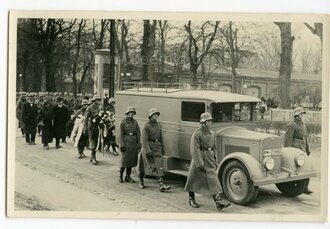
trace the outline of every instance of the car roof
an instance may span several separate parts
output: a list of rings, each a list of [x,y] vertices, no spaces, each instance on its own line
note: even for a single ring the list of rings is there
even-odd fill
[[[207,100],[219,103],[243,102],[260,102],[261,100],[255,97],[244,95],[233,93],[217,91],[203,90],[192,90],[176,89],[154,88],[135,88],[133,89],[128,89],[124,91],[117,91],[116,94],[119,95],[128,95],[147,96],[160,97],[175,98],[190,99],[203,100]]]

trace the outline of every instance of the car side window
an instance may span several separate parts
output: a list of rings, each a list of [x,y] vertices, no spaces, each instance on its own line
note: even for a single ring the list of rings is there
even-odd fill
[[[189,102],[183,101],[181,105],[181,119],[182,121],[199,122],[200,120],[200,115],[205,112],[205,103],[203,102]]]

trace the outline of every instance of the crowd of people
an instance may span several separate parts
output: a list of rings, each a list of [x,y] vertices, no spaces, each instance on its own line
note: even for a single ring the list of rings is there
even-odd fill
[[[50,149],[49,145],[55,138],[55,149],[61,148],[61,143],[65,143],[67,136],[71,138],[78,149],[78,159],[86,158],[84,151],[87,147],[91,152],[90,162],[97,166],[99,162],[96,158],[96,151],[112,152],[117,157],[120,152],[119,173],[119,183],[127,182],[132,183],[136,182],[131,176],[132,168],[136,166],[139,176],[138,188],[144,189],[145,166],[158,178],[160,192],[170,190],[171,186],[164,183],[164,169],[163,162],[164,150],[161,124],[157,121],[161,113],[154,107],[149,110],[148,120],[140,130],[139,124],[134,118],[137,112],[134,106],[128,106],[125,113],[126,117],[120,122],[118,139],[116,141],[115,122],[115,98],[109,98],[106,93],[102,105],[102,100],[98,95],[84,94],[78,94],[75,98],[72,94],[50,93],[19,93],[17,101],[17,117],[19,126],[27,144],[35,146],[36,134],[40,135],[43,146],[46,150]],[[211,113],[203,113],[200,117],[200,127],[192,134],[190,148],[192,159],[185,187],[189,194],[189,205],[194,208],[200,207],[195,198],[195,192],[202,193],[206,191],[212,195],[218,210],[228,207],[230,203],[225,196],[217,175],[217,164],[215,158],[216,153],[214,132],[210,129],[213,119]],[[294,110],[294,121],[289,123],[285,137],[285,146],[299,148],[309,155],[310,153],[306,132],[306,128],[301,120],[305,110],[299,107]],[[308,194],[312,193],[306,184],[304,193]]]
[[[165,184],[163,160],[164,153],[162,129],[158,120],[160,113],[155,107],[149,110],[148,120],[140,130],[139,124],[133,117],[137,114],[134,106],[127,107],[125,115],[119,126],[119,135],[116,142],[115,127],[115,100],[106,94],[102,104],[102,100],[98,95],[84,94],[78,94],[76,98],[71,94],[51,93],[19,93],[17,101],[17,117],[22,134],[29,145],[35,145],[36,134],[41,135],[41,142],[46,150],[50,149],[49,143],[55,139],[55,149],[61,148],[67,137],[71,138],[78,149],[78,159],[85,158],[84,150],[88,148],[91,152],[90,162],[97,166],[99,162],[96,158],[96,151],[108,151],[117,156],[120,151],[119,172],[119,183],[127,182],[132,183],[136,182],[131,176],[132,167],[136,167],[139,175],[138,188],[145,189],[144,179],[146,166],[158,179],[160,193],[171,189],[170,185]],[[213,195],[218,211],[230,205],[223,194],[220,183],[217,178],[215,161],[210,160],[215,153],[214,144],[214,134],[209,128],[211,121],[210,114],[202,114],[201,119],[201,129],[197,130],[199,135],[203,134],[206,142],[200,142],[192,143],[196,148],[191,151],[199,155],[198,151],[205,151],[212,157],[208,158],[200,158],[192,155],[191,169],[187,181],[186,189],[189,193],[189,205],[194,208],[199,207],[195,199],[196,187],[201,187],[201,181],[208,181],[206,186]],[[199,148],[210,143],[210,148],[205,149]],[[196,139],[197,132],[192,136],[192,142]],[[203,166],[196,167],[195,160]],[[198,177],[202,179],[191,179]],[[195,175],[200,172],[199,176]]]

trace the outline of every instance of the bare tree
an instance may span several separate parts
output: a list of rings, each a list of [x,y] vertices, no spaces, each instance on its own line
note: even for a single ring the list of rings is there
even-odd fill
[[[291,23],[289,22],[273,22],[279,27],[281,34],[281,54],[280,58],[279,81],[279,92],[281,103],[282,104],[280,104],[282,108],[290,108],[290,87],[292,67],[292,50],[294,37],[291,34]]]
[[[155,34],[157,23],[156,19],[152,21],[152,25],[149,20],[144,20],[143,33],[143,42],[141,47],[142,67],[142,79],[143,81],[147,81],[151,79],[153,79],[153,75],[154,69],[153,60],[152,60],[155,48]]]
[[[115,87],[114,88],[115,80],[115,52],[116,42],[115,38],[116,34],[115,21],[116,20],[112,19],[110,21],[110,31],[109,29],[110,35],[110,41],[109,45],[110,53],[110,64],[109,69],[110,67],[109,76],[109,96],[114,97]]]
[[[76,20],[66,21],[63,19],[54,19],[48,18],[50,19],[37,19],[38,36],[41,41],[42,53],[44,61],[45,67],[46,87],[46,91],[56,91],[55,78],[56,66],[54,62],[56,55],[55,53],[56,47],[60,42],[62,40],[66,37],[68,33],[75,24]]]
[[[314,27],[308,24],[309,23],[304,23],[305,25],[311,32],[319,37],[321,41],[322,44],[323,42],[323,24],[321,23],[314,23]]]
[[[81,76],[81,79],[78,86],[78,93],[82,92],[83,83],[85,82],[87,75],[91,68],[94,60],[94,52],[96,49],[100,49],[104,48],[104,41],[109,28],[110,21],[107,19],[101,19],[99,24],[93,18],[92,23],[92,29],[91,34],[86,35],[86,41],[83,43],[87,45],[86,49],[86,52],[83,59],[83,64]]]
[[[76,43],[76,47],[74,59],[72,70],[73,89],[73,91],[74,96],[76,96],[77,90],[77,79],[76,74],[77,76],[77,68],[80,54],[81,46],[81,41],[82,33],[84,29],[86,26],[86,19],[81,19],[78,25],[78,27],[76,33],[76,37],[75,41]]]
[[[229,65],[232,73],[232,89],[234,93],[241,92],[237,86],[237,71],[238,65],[242,59],[242,58],[251,56],[253,53],[245,44],[247,37],[246,35],[239,35],[239,30],[231,20],[228,24],[229,25],[223,26],[220,30],[223,36],[226,44],[222,44],[222,48],[220,45],[220,53],[223,53],[222,55],[220,54],[220,58],[223,58],[222,62],[223,62],[225,66]]]
[[[208,21],[207,21],[201,25],[203,26],[197,28],[197,33],[198,34],[194,33],[192,27],[190,19],[187,24],[188,25],[183,26],[188,34],[188,54],[190,65],[190,69],[193,74],[192,80],[193,84],[197,84],[197,70],[203,61],[206,55],[209,54],[211,47],[217,33],[219,26],[220,22],[218,21],[215,22],[215,25],[213,25]],[[207,29],[208,26],[210,26],[213,28],[211,32],[208,32]],[[199,40],[202,40],[202,44],[200,44]]]

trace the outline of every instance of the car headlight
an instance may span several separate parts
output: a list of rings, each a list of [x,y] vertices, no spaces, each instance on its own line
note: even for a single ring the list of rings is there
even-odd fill
[[[305,160],[305,155],[301,153],[299,154],[297,154],[294,159],[295,159],[295,163],[299,166],[302,166],[304,164]]]
[[[271,157],[266,157],[265,159],[264,157],[263,163],[264,167],[268,170],[270,170],[274,169],[275,165],[275,162],[273,158]]]

